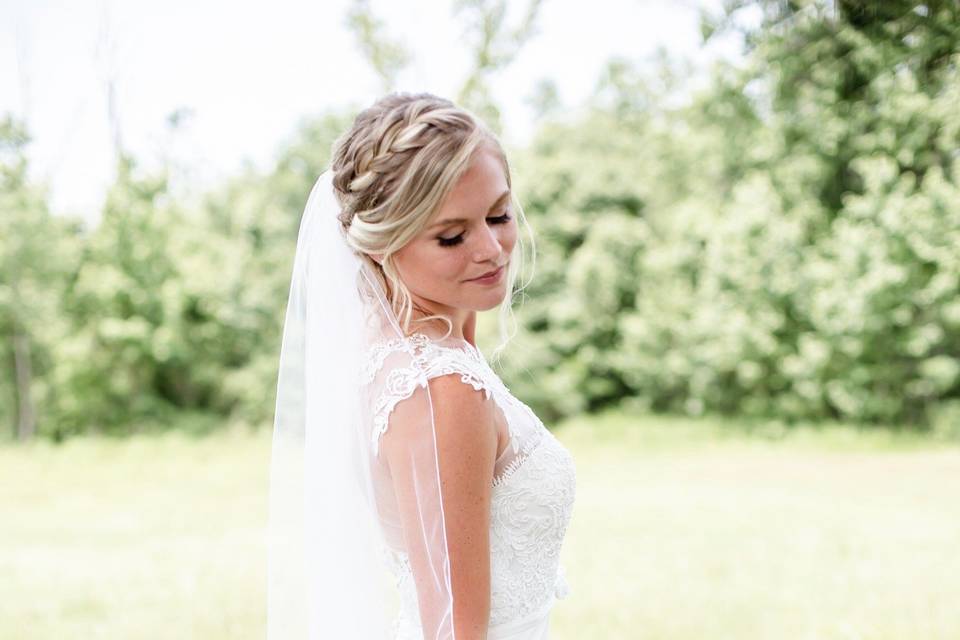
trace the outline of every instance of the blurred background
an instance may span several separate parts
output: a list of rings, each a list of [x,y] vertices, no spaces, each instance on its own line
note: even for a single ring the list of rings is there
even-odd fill
[[[0,0],[0,638],[256,638],[265,635],[266,491],[280,338],[300,214],[334,140],[360,110],[389,90],[427,91],[452,98],[483,116],[506,143],[517,195],[537,236],[535,277],[516,304],[517,335],[498,367],[505,382],[574,453],[578,474],[577,504],[563,553],[572,592],[554,609],[552,638],[960,638],[960,253],[960,2],[830,0],[595,0],[460,0],[292,2],[69,2]],[[496,346],[494,317],[483,317],[479,347]]]

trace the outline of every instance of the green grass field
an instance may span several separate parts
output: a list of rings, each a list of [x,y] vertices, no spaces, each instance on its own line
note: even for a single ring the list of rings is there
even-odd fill
[[[555,433],[575,454],[578,478],[577,501],[563,556],[572,592],[553,611],[552,639],[594,639],[960,639],[960,447],[889,432],[861,432],[843,427],[786,431],[772,427],[748,431],[718,422],[612,415],[564,424]],[[228,432],[196,440],[176,434],[119,441],[85,438],[58,445],[0,446],[0,639],[44,639],[202,640],[264,638],[266,493],[269,461],[269,432]]]

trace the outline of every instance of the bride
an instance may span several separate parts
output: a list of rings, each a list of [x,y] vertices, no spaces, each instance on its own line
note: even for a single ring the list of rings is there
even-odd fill
[[[551,608],[568,590],[558,558],[574,503],[575,473],[571,455],[523,402],[513,396],[475,344],[476,312],[499,307],[502,326],[521,267],[518,222],[525,222],[512,192],[509,165],[497,137],[473,114],[431,94],[390,94],[362,112],[334,146],[330,167],[315,183],[301,221],[283,336],[271,467],[268,605],[269,640],[301,638],[547,640]]]

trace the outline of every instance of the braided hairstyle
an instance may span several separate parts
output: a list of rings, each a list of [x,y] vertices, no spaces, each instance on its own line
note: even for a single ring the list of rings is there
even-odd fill
[[[425,228],[469,165],[472,155],[483,144],[489,145],[502,160],[507,184],[511,185],[510,171],[505,154],[497,138],[482,121],[468,111],[447,100],[428,93],[393,93],[385,96],[358,114],[351,128],[334,143],[331,166],[335,194],[341,207],[340,220],[348,243],[355,252],[371,263],[382,282],[405,332],[409,331],[415,304],[394,265],[392,256]],[[515,270],[509,277],[506,301],[501,306],[501,336],[505,336],[503,325],[504,310],[508,316]],[[453,328],[449,318],[433,315],[417,320],[441,319]]]

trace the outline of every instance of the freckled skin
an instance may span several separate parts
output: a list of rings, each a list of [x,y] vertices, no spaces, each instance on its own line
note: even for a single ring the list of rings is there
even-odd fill
[[[517,227],[509,197],[491,211],[491,207],[508,189],[502,162],[494,150],[482,145],[475,153],[470,164],[425,230],[393,256],[401,278],[409,290],[416,306],[429,313],[446,315],[454,321],[452,335],[474,343],[476,312],[494,308],[505,299],[507,263],[517,241]],[[457,640],[485,640],[487,636],[491,591],[489,530],[493,473],[497,454],[507,445],[498,428],[496,401],[462,382],[457,372],[429,380],[429,391],[445,522],[446,542],[450,562],[454,629]],[[400,499],[416,488],[398,479],[411,475],[408,449],[404,433],[417,433],[422,424],[419,420],[403,425],[403,408],[399,406],[395,422],[385,435],[383,444]],[[404,528],[416,533],[421,522],[415,499],[400,500]],[[503,272],[497,284],[482,284],[468,281],[504,265]],[[420,592],[421,619],[427,621],[440,603],[433,603]],[[462,218],[466,221],[434,228],[430,225],[449,218]],[[411,562],[414,569],[427,560],[411,549]],[[463,237],[457,245],[441,246],[438,237],[447,238]]]
[[[454,322],[454,335],[472,341],[476,312],[491,309],[500,304],[506,295],[506,266],[498,284],[486,285],[468,281],[506,264],[517,240],[517,226],[509,200],[492,212],[488,209],[508,187],[502,163],[494,150],[483,144],[474,154],[471,162],[425,230],[394,255],[396,266],[416,305],[430,312],[449,316]],[[467,222],[441,227],[429,228],[432,223],[449,218],[466,218]],[[453,246],[441,246],[437,237],[452,238],[462,233],[463,241]],[[511,220],[502,223],[497,219],[506,212]]]

